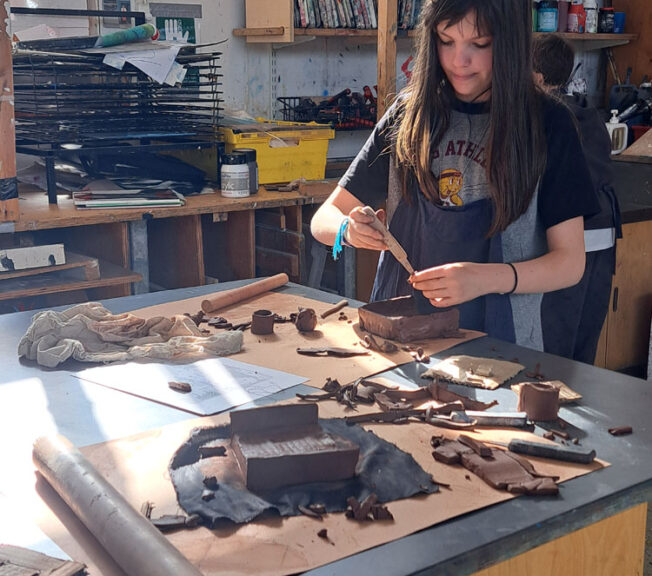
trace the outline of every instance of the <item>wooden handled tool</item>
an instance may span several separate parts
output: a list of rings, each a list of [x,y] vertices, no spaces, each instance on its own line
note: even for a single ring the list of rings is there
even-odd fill
[[[389,231],[387,227],[378,219],[374,210],[370,206],[365,206],[362,210],[363,213],[374,218],[374,220],[371,224],[372,227],[380,232],[383,236],[384,241],[388,249],[397,260],[408,272],[411,276],[415,271],[408,259],[407,253],[393,235]]]
[[[226,291],[220,292],[202,301],[201,306],[202,310],[206,313],[213,313],[220,309],[237,303],[256,296],[263,293],[280,287],[289,282],[288,274],[282,273],[261,280],[245,286]]]

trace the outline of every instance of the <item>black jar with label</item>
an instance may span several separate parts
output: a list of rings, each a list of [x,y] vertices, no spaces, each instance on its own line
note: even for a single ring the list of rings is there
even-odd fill
[[[599,10],[598,25],[598,33],[614,33],[614,7],[604,7]]]
[[[235,153],[241,153],[245,155],[249,171],[249,183],[250,195],[257,194],[259,186],[258,170],[256,150],[252,148],[236,148],[232,151]]]

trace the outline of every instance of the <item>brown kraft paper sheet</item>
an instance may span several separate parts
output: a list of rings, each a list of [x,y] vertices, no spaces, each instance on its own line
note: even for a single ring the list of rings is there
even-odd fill
[[[337,347],[365,351],[359,342],[367,333],[359,329],[357,309],[347,307],[342,310],[347,317],[347,321],[338,320],[339,312],[324,319],[319,318],[320,314],[333,305],[302,297],[283,293],[271,292],[220,310],[213,315],[225,317],[233,325],[250,320],[253,312],[264,308],[287,318],[300,307],[316,309],[318,324],[316,330],[310,333],[300,333],[292,323],[275,324],[273,335],[254,335],[248,328],[244,333],[243,351],[229,357],[235,360],[296,374],[308,378],[307,385],[321,388],[327,377],[338,380],[343,384],[384,371],[415,360],[408,352],[401,350],[402,344],[395,342],[400,350],[391,354],[368,350],[368,355],[346,358],[302,356],[295,351],[300,347]],[[187,312],[193,314],[198,312],[204,296],[139,309],[131,312],[136,315],[145,318],[159,315],[170,316]],[[421,347],[428,356],[441,352],[461,343],[483,336],[481,332],[461,330],[458,338],[432,339],[410,343],[413,348]],[[200,327],[212,330],[206,323],[202,323]],[[377,342],[382,343],[384,339],[376,336]]]
[[[201,528],[173,533],[167,537],[206,576],[228,575],[241,576],[253,574],[273,576],[302,572],[407,535],[463,514],[510,499],[516,496],[492,488],[460,466],[450,466],[434,461],[429,439],[436,433],[454,439],[458,433],[421,423],[411,423],[404,425],[373,424],[364,426],[413,455],[417,462],[438,481],[449,484],[451,489],[441,488],[438,493],[389,503],[388,507],[394,517],[394,522],[381,521],[360,523],[347,519],[343,513],[326,515],[321,521],[304,516],[287,518],[269,517],[241,526],[230,525],[213,530]],[[228,423],[228,414],[174,424],[131,437],[83,448],[82,452],[91,462],[126,498],[137,510],[146,499],[154,503],[153,517],[180,512],[167,470],[168,464],[174,452],[186,439],[191,429],[198,426],[211,426]],[[76,529],[77,542],[72,538],[67,530],[46,506],[42,506],[41,528],[74,559],[93,564],[87,553],[93,543]],[[601,468],[605,464],[597,461],[589,465],[583,465],[528,457],[540,474],[559,475],[561,482]],[[514,430],[485,430],[471,435],[482,440],[506,441],[515,437],[532,439],[531,433]],[[342,417],[345,413],[343,407],[333,402],[322,402],[320,406],[320,417]],[[120,572],[107,569],[105,565],[100,573],[106,576],[122,576]],[[318,538],[317,531],[327,529],[329,540]],[[373,407],[361,406],[359,412],[374,411]],[[75,521],[61,516],[68,528]]]

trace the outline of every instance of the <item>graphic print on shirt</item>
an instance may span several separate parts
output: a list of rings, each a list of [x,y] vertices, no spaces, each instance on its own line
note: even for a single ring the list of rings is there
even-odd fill
[[[438,180],[440,200],[444,206],[461,206],[488,196],[486,177],[487,153],[485,146],[477,143],[472,139],[461,138],[446,140],[435,150],[431,167]]]
[[[446,169],[441,172],[439,178],[439,194],[443,204],[459,206],[463,205],[463,202],[458,193],[462,190],[463,184],[463,175],[459,170],[453,169]]]

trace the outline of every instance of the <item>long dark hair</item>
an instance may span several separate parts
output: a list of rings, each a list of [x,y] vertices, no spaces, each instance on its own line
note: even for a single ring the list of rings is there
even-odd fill
[[[401,119],[396,134],[396,150],[398,162],[403,171],[404,193],[407,194],[408,172],[414,175],[422,191],[431,201],[439,202],[438,184],[431,170],[432,151],[439,145],[450,124],[450,111],[454,96],[439,61],[437,47],[437,27],[442,21],[454,26],[474,11],[479,34],[493,36],[493,57],[487,173],[495,214],[489,234],[499,233],[526,211],[546,164],[546,146],[541,107],[542,96],[535,86],[531,64],[531,3],[527,0],[425,0],[420,17],[416,54],[411,81],[399,97]]]

